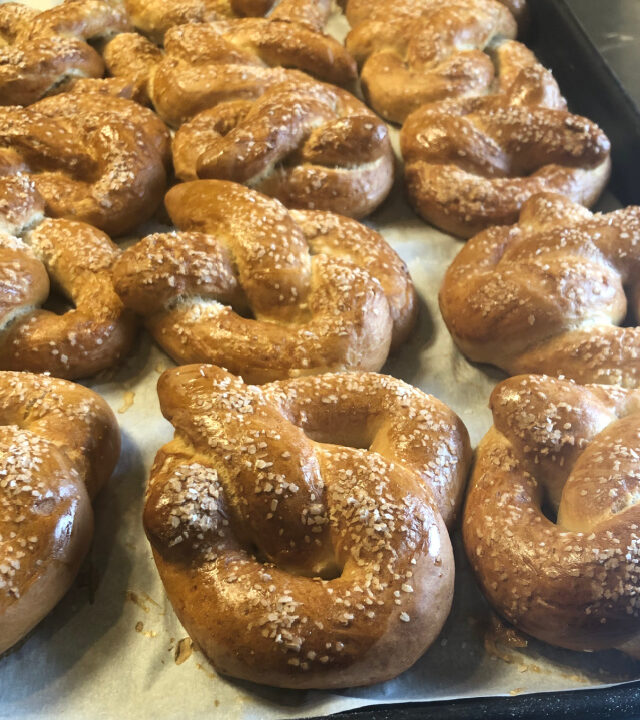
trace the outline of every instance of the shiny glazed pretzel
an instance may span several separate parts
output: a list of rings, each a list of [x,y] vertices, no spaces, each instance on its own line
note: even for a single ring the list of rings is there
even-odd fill
[[[0,105],[28,105],[47,95],[65,90],[79,78],[101,78],[104,72],[104,65],[98,53],[84,41],[103,39],[129,28],[126,12],[119,3],[100,0],[68,0],[66,2],[43,12],[12,2],[0,5]]]
[[[640,329],[636,327],[619,327],[626,319],[629,301],[634,315],[638,314],[637,272],[640,260],[640,207],[630,207],[604,215],[595,214],[559,195],[543,194],[531,198],[523,207],[518,224],[511,227],[491,228],[471,240],[462,250],[446,273],[440,295],[442,314],[457,345],[472,360],[497,365],[511,374],[527,372],[563,375],[584,383],[618,384],[629,387],[640,387]],[[626,297],[625,288],[630,290],[630,301]]]
[[[175,439],[159,451],[150,475],[143,521],[166,592],[182,624],[220,673],[281,687],[326,688],[369,684],[389,679],[412,665],[436,638],[448,614],[452,598],[454,570],[452,550],[443,517],[451,519],[460,499],[471,454],[466,429],[457,416],[439,401],[395,379],[374,374],[350,373],[278,382],[261,388],[250,386],[217,367],[193,365],[163,373],[158,388],[162,412],[176,428]]]
[[[225,367],[250,382],[261,383],[280,378],[345,369],[381,369],[391,347],[402,343],[413,326],[417,308],[414,288],[403,262],[377,233],[348,218],[322,212],[288,212],[280,203],[239,185],[217,181],[196,181],[175,186],[166,196],[166,207],[179,233],[149,236],[124,252],[114,269],[115,287],[126,306],[141,314],[157,342],[179,363],[211,362]]]
[[[288,207],[327,210],[357,218],[370,214],[386,197],[393,183],[393,156],[387,128],[383,122],[350,93],[335,87],[314,82],[299,84],[281,84],[269,90],[256,101],[225,103],[198,115],[179,129],[172,144],[176,175],[183,180],[206,178],[226,180],[242,183],[278,199]]]
[[[479,446],[464,515],[463,527],[466,552],[486,596],[498,612],[520,629],[548,643],[575,650],[597,650],[616,648],[636,656],[640,655],[640,514],[637,502],[637,480],[640,467],[640,396],[639,392],[594,385],[586,386],[542,376],[517,376],[501,383],[491,395],[494,425]],[[546,503],[558,517],[554,522],[542,510]]]
[[[610,170],[610,143],[602,131],[591,121],[567,112],[566,105],[551,74],[539,65],[532,54],[518,43],[505,42],[495,51],[501,85],[500,91],[492,96],[440,102],[424,106],[409,116],[401,131],[401,147],[406,166],[406,181],[410,199],[418,214],[436,226],[459,236],[468,237],[490,226],[515,222],[522,204],[534,194],[547,191],[565,194],[575,202],[589,206],[597,200],[608,179]]]
[[[0,109],[0,176],[21,173],[29,175],[44,198],[48,215],[85,221],[113,235],[123,234],[151,216],[161,201],[166,185],[165,164],[169,163],[169,136],[167,128],[151,111],[131,101],[96,93],[67,93],[44,99],[27,108],[9,107]]]
[[[248,18],[199,24],[181,25],[168,31],[164,39],[164,56],[154,44],[137,34],[120,34],[105,47],[105,60],[111,75],[144,81],[157,112],[168,123],[176,127],[201,111],[226,101],[255,99],[275,84],[285,81],[302,82],[309,78],[290,69],[303,70],[325,81],[345,86],[357,78],[355,61],[336,40],[297,23]]]
[[[301,23],[318,32],[322,30],[330,13],[331,2],[327,0],[261,0],[124,0],[134,26],[155,41],[161,43],[167,31],[177,25],[198,24],[249,16],[254,17],[269,14],[270,18],[283,21]]]
[[[384,117],[394,122],[403,122],[410,113],[427,103],[450,98],[484,95],[493,88],[495,69],[487,49],[499,39],[515,38],[517,31],[516,21],[506,7],[495,0],[432,0],[408,3],[404,1],[370,3],[366,13],[346,12],[352,17],[362,15],[347,37],[346,46],[360,65],[362,87],[369,104]]]
[[[113,287],[112,266],[121,253],[105,234],[87,224],[69,220],[45,220],[32,227],[41,217],[44,204],[31,182],[22,176],[0,179],[0,369],[5,370],[27,370],[33,372],[48,372],[60,377],[73,379],[86,377],[112,366],[127,353],[132,343],[135,330],[133,314],[125,309]],[[61,314],[39,308],[49,297],[50,285],[54,285],[74,306]]]
[[[86,388],[65,381],[27,373],[0,372],[0,550],[0,654],[14,645],[50,611],[68,590],[90,545],[93,529],[92,499],[109,478],[119,457],[120,439],[117,423],[111,410],[101,397]]]

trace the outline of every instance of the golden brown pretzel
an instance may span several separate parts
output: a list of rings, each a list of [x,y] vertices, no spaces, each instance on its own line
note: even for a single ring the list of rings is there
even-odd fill
[[[410,113],[427,103],[450,98],[484,95],[492,89],[495,75],[494,65],[487,52],[496,39],[516,38],[517,30],[516,22],[505,6],[495,0],[424,0],[409,2],[373,2],[346,38],[346,46],[361,67],[361,82],[367,101],[382,116],[394,122],[403,122]]]
[[[70,586],[89,547],[93,530],[91,500],[111,475],[119,456],[120,438],[116,420],[105,401],[92,391],[65,381],[27,373],[0,372],[0,542],[0,654],[11,647],[30,630],[54,607]]]
[[[25,105],[33,103],[46,95],[65,90],[79,78],[100,78],[105,70],[99,54],[84,41],[108,38],[112,34],[128,29],[128,20],[123,8],[119,3],[102,0],[70,0],[43,12],[39,12],[16,3],[7,3],[0,5],[0,105]]]
[[[640,515],[637,499],[640,447],[640,393],[597,385],[585,386],[542,376],[518,376],[502,382],[491,395],[494,425],[480,444],[464,512],[463,530],[467,554],[490,604],[518,628],[549,643],[576,650],[600,650],[614,647],[637,656],[640,652],[638,597],[640,593]],[[557,512],[557,520],[548,519]]]
[[[284,81],[303,82],[309,78],[289,69],[303,70],[328,82],[346,86],[356,78],[356,63],[337,40],[297,23],[248,18],[244,19],[178,26],[167,32],[164,42],[165,56],[151,68],[148,61],[153,47],[150,41],[133,43],[116,38],[107,46],[111,51],[106,60],[112,74],[132,74],[127,62],[115,63],[119,54],[129,57],[138,53],[147,67],[148,91],[157,111],[168,124],[177,126],[197,113],[226,100],[255,99],[273,85]],[[112,46],[123,50],[114,53]]]
[[[619,326],[626,320],[628,304],[625,289],[629,290],[633,316],[637,318],[639,309],[637,274],[640,267],[640,207],[630,207],[604,215],[594,214],[560,195],[540,194],[524,204],[517,226],[490,229],[473,238],[462,250],[447,271],[440,294],[442,314],[457,345],[471,360],[494,364],[513,374],[528,372],[563,375],[583,383],[619,384],[629,387],[640,387],[640,328]]]
[[[610,170],[610,143],[602,131],[591,121],[567,112],[565,103],[550,73],[537,64],[533,55],[518,43],[506,42],[497,50],[501,73],[501,91],[493,96],[442,102],[424,106],[410,115],[402,128],[401,147],[406,166],[406,178],[409,197],[416,210],[425,220],[453,234],[468,237],[490,226],[515,222],[522,204],[534,194],[546,191],[564,193],[576,202],[589,206],[597,200],[608,179]]]
[[[325,84],[310,82],[302,85],[282,84],[274,87],[253,103],[241,102],[226,103],[198,115],[179,129],[174,138],[173,152],[176,175],[183,180],[191,180],[197,177],[230,180],[246,184],[278,199],[289,207],[328,210],[357,218],[370,214],[386,197],[393,183],[393,155],[386,125],[356,98],[345,91]]]
[[[348,218],[321,212],[288,212],[279,202],[236,184],[217,181],[198,181],[175,186],[167,195],[166,206],[179,233],[149,236],[124,252],[114,269],[115,288],[127,306],[144,316],[154,338],[178,363],[213,362],[243,376],[249,382],[265,382],[279,378],[344,369],[381,369],[391,346],[400,344],[410,332],[416,313],[415,291],[403,262],[377,233]]]
[[[330,14],[331,0],[261,0],[125,0],[132,21],[136,28],[158,43],[162,43],[166,32],[175,26],[206,23],[250,16],[254,17],[269,14],[271,18],[282,21],[300,23],[318,32],[322,30]]]
[[[24,370],[49,373],[71,379],[87,377],[112,366],[127,353],[132,343],[135,329],[133,314],[125,309],[113,287],[112,266],[121,253],[105,234],[84,223],[64,220],[43,220],[33,229],[28,229],[41,218],[43,203],[33,185],[22,176],[0,179],[0,217],[4,216],[2,224],[10,233],[22,233],[23,239],[0,232],[0,368],[4,370]],[[74,306],[61,314],[38,308],[48,298],[52,283]],[[2,206],[5,202],[13,203],[6,214]]]
[[[85,221],[113,235],[123,234],[150,217],[160,204],[166,185],[165,164],[169,163],[169,136],[167,128],[151,111],[125,99],[94,93],[67,93],[44,99],[25,109],[16,107],[0,108],[0,175],[23,173],[30,175],[46,202],[46,214]]]
[[[457,506],[470,459],[467,431],[458,417],[439,401],[393,378],[365,373],[335,374],[276,383],[260,388],[248,385],[218,367],[192,365],[163,373],[158,386],[161,408],[176,430],[175,439],[159,451],[150,475],[143,520],[166,591],[181,622],[220,672],[266,684],[296,688],[345,687],[390,679],[412,665],[434,640],[448,614],[452,597],[454,569],[450,542],[441,514]]]

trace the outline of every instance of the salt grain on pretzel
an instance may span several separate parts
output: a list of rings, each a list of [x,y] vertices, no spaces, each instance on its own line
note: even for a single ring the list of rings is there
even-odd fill
[[[93,529],[92,499],[109,478],[119,456],[120,438],[115,417],[104,400],[88,389],[65,381],[26,373],[0,372],[0,653],[13,646],[51,610],[68,590],[90,545]]]
[[[126,305],[145,317],[146,323],[158,343],[178,362],[214,362],[254,382],[341,369],[381,369],[392,345],[397,346],[408,336],[416,316],[415,292],[403,262],[378,234],[350,219],[328,213],[305,211],[289,213],[280,203],[236,184],[217,181],[196,181],[175,186],[165,198],[168,212],[180,232],[147,237],[124,252],[114,269],[115,287]]]
[[[176,429],[175,439],[159,451],[151,472],[144,511],[144,524],[163,583],[179,619],[219,672],[265,684],[295,688],[328,688],[370,684],[392,678],[413,664],[436,638],[448,614],[452,598],[454,567],[450,542],[441,512],[450,518],[459,501],[470,458],[468,436],[462,423],[443,403],[393,378],[364,373],[331,375],[280,382],[260,388],[249,386],[220,368],[194,365],[167,371],[160,379],[158,389],[162,411]]]
[[[496,610],[518,628],[548,643],[575,650],[599,650],[617,648],[638,657],[640,651],[640,515],[636,490],[640,471],[640,395],[635,391],[593,385],[585,386],[542,376],[517,376],[498,385],[490,400],[495,424],[480,444],[466,504],[463,523],[465,548],[485,595]]]

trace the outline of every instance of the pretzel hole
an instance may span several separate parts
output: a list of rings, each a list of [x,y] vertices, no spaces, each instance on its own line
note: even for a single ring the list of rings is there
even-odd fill
[[[558,514],[557,508],[553,505],[545,493],[545,496],[541,505],[541,511],[545,518],[549,520],[552,524],[557,524],[557,520]]]
[[[62,315],[71,310],[76,306],[60,291],[53,287],[47,299],[41,306],[42,309],[53,313],[57,315]]]
[[[305,572],[298,566],[294,569],[290,568],[285,564],[281,564],[275,563],[268,559],[259,547],[252,542],[248,548],[249,554],[259,563],[271,567],[277,567],[284,572],[299,576],[314,578],[319,578],[326,581],[334,580],[341,577],[344,569],[335,559],[327,560],[320,565],[314,566],[309,572]]]

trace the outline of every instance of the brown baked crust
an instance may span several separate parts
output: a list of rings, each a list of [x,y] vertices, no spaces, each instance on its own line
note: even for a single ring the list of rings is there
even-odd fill
[[[463,526],[466,551],[484,593],[497,611],[518,628],[550,644],[577,650],[597,650],[616,648],[637,656],[640,651],[640,622],[637,604],[640,582],[638,563],[640,516],[636,502],[636,479],[638,472],[640,397],[639,392],[604,386],[585,386],[543,376],[516,376],[498,385],[490,398],[495,424],[480,444],[465,507]],[[542,513],[545,503],[558,515],[555,523]]]
[[[496,0],[434,0],[415,2],[379,0],[359,9],[349,3],[346,15],[355,22],[346,40],[346,46],[361,67],[361,83],[367,102],[386,119],[400,123],[411,113],[426,103],[452,98],[483,95],[494,90],[495,70],[489,53],[498,40],[515,39],[517,32],[516,21],[504,5]]]
[[[220,181],[196,181],[175,186],[167,195],[166,206],[178,233],[149,236],[125,251],[114,267],[114,285],[125,305],[143,316],[154,338],[178,363],[214,362],[253,382],[261,383],[280,378],[343,369],[381,369],[391,347],[404,341],[416,320],[416,295],[405,265],[379,234],[350,219],[318,211],[288,212],[279,202],[237,184]]]
[[[429,488],[440,486],[448,510],[457,503],[470,456],[467,432],[457,417],[440,402],[397,380],[371,374],[338,374],[252,387],[215,366],[187,366],[163,373],[158,388],[162,412],[176,427],[176,438],[159,452],[151,472],[144,513],[144,524],[163,583],[180,621],[220,673],[281,687],[324,688],[369,684],[389,679],[413,664],[437,636],[448,614],[452,598],[454,567],[449,537]],[[405,430],[399,447],[393,424]],[[353,440],[368,450],[343,446]]]
[[[355,61],[339,42],[328,36],[300,24],[278,20],[275,14],[268,19],[252,18],[177,26],[168,31],[164,40],[165,55],[148,74],[148,92],[159,115],[169,124],[176,127],[201,111],[225,101],[255,99],[271,87],[286,80],[295,83],[308,81],[308,77],[294,70],[304,71],[322,80],[344,86],[350,85],[357,76]],[[115,74],[129,72],[126,67],[118,69],[111,63],[110,70]]]
[[[111,475],[119,456],[120,438],[115,417],[104,400],[88,389],[65,381],[27,373],[0,372],[0,563],[0,654],[11,647],[48,613],[68,589],[90,544],[93,527],[91,500]]]
[[[409,116],[401,132],[401,147],[406,166],[407,189],[412,205],[425,220],[453,234],[468,237],[490,226],[516,222],[521,207],[528,198],[539,192],[559,192],[588,207],[596,201],[607,182],[610,170],[610,144],[604,133],[591,121],[569,113],[551,74],[539,65],[532,54],[518,43],[510,42],[502,45],[498,51],[502,80],[502,91],[489,97],[440,102],[424,106]]]
[[[314,82],[291,85],[284,83],[273,87],[252,103],[225,103],[202,113],[179,129],[172,144],[176,175],[183,180],[202,178],[229,180],[245,184],[278,199],[288,207],[327,210],[357,218],[370,214],[387,196],[393,183],[393,154],[386,125],[352,95],[338,88]]]
[[[46,200],[46,214],[87,222],[113,235],[123,234],[150,217],[160,204],[166,185],[166,168],[170,161],[168,129],[151,111],[131,101],[99,93],[67,93],[46,98],[26,108],[10,107],[0,109],[0,175],[23,173],[31,176],[38,190]]]
[[[0,4],[0,80],[0,105],[28,105],[47,95],[66,89],[78,78],[100,78],[104,72],[104,65],[99,55],[86,41],[106,39],[111,35],[129,29],[128,20],[124,9],[119,3],[100,0],[72,0],[42,12],[14,3]]]
[[[463,248],[446,273],[440,293],[440,305],[443,317],[457,345],[471,360],[497,365],[511,374],[530,372],[569,377],[581,383],[619,384],[628,387],[640,386],[640,360],[637,355],[640,331],[637,327],[619,327],[625,322],[630,302],[634,316],[638,313],[637,270],[640,257],[637,249],[640,242],[640,207],[630,207],[607,214],[594,214],[560,195],[540,194],[524,204],[518,224],[510,227],[492,228],[475,237]]]

